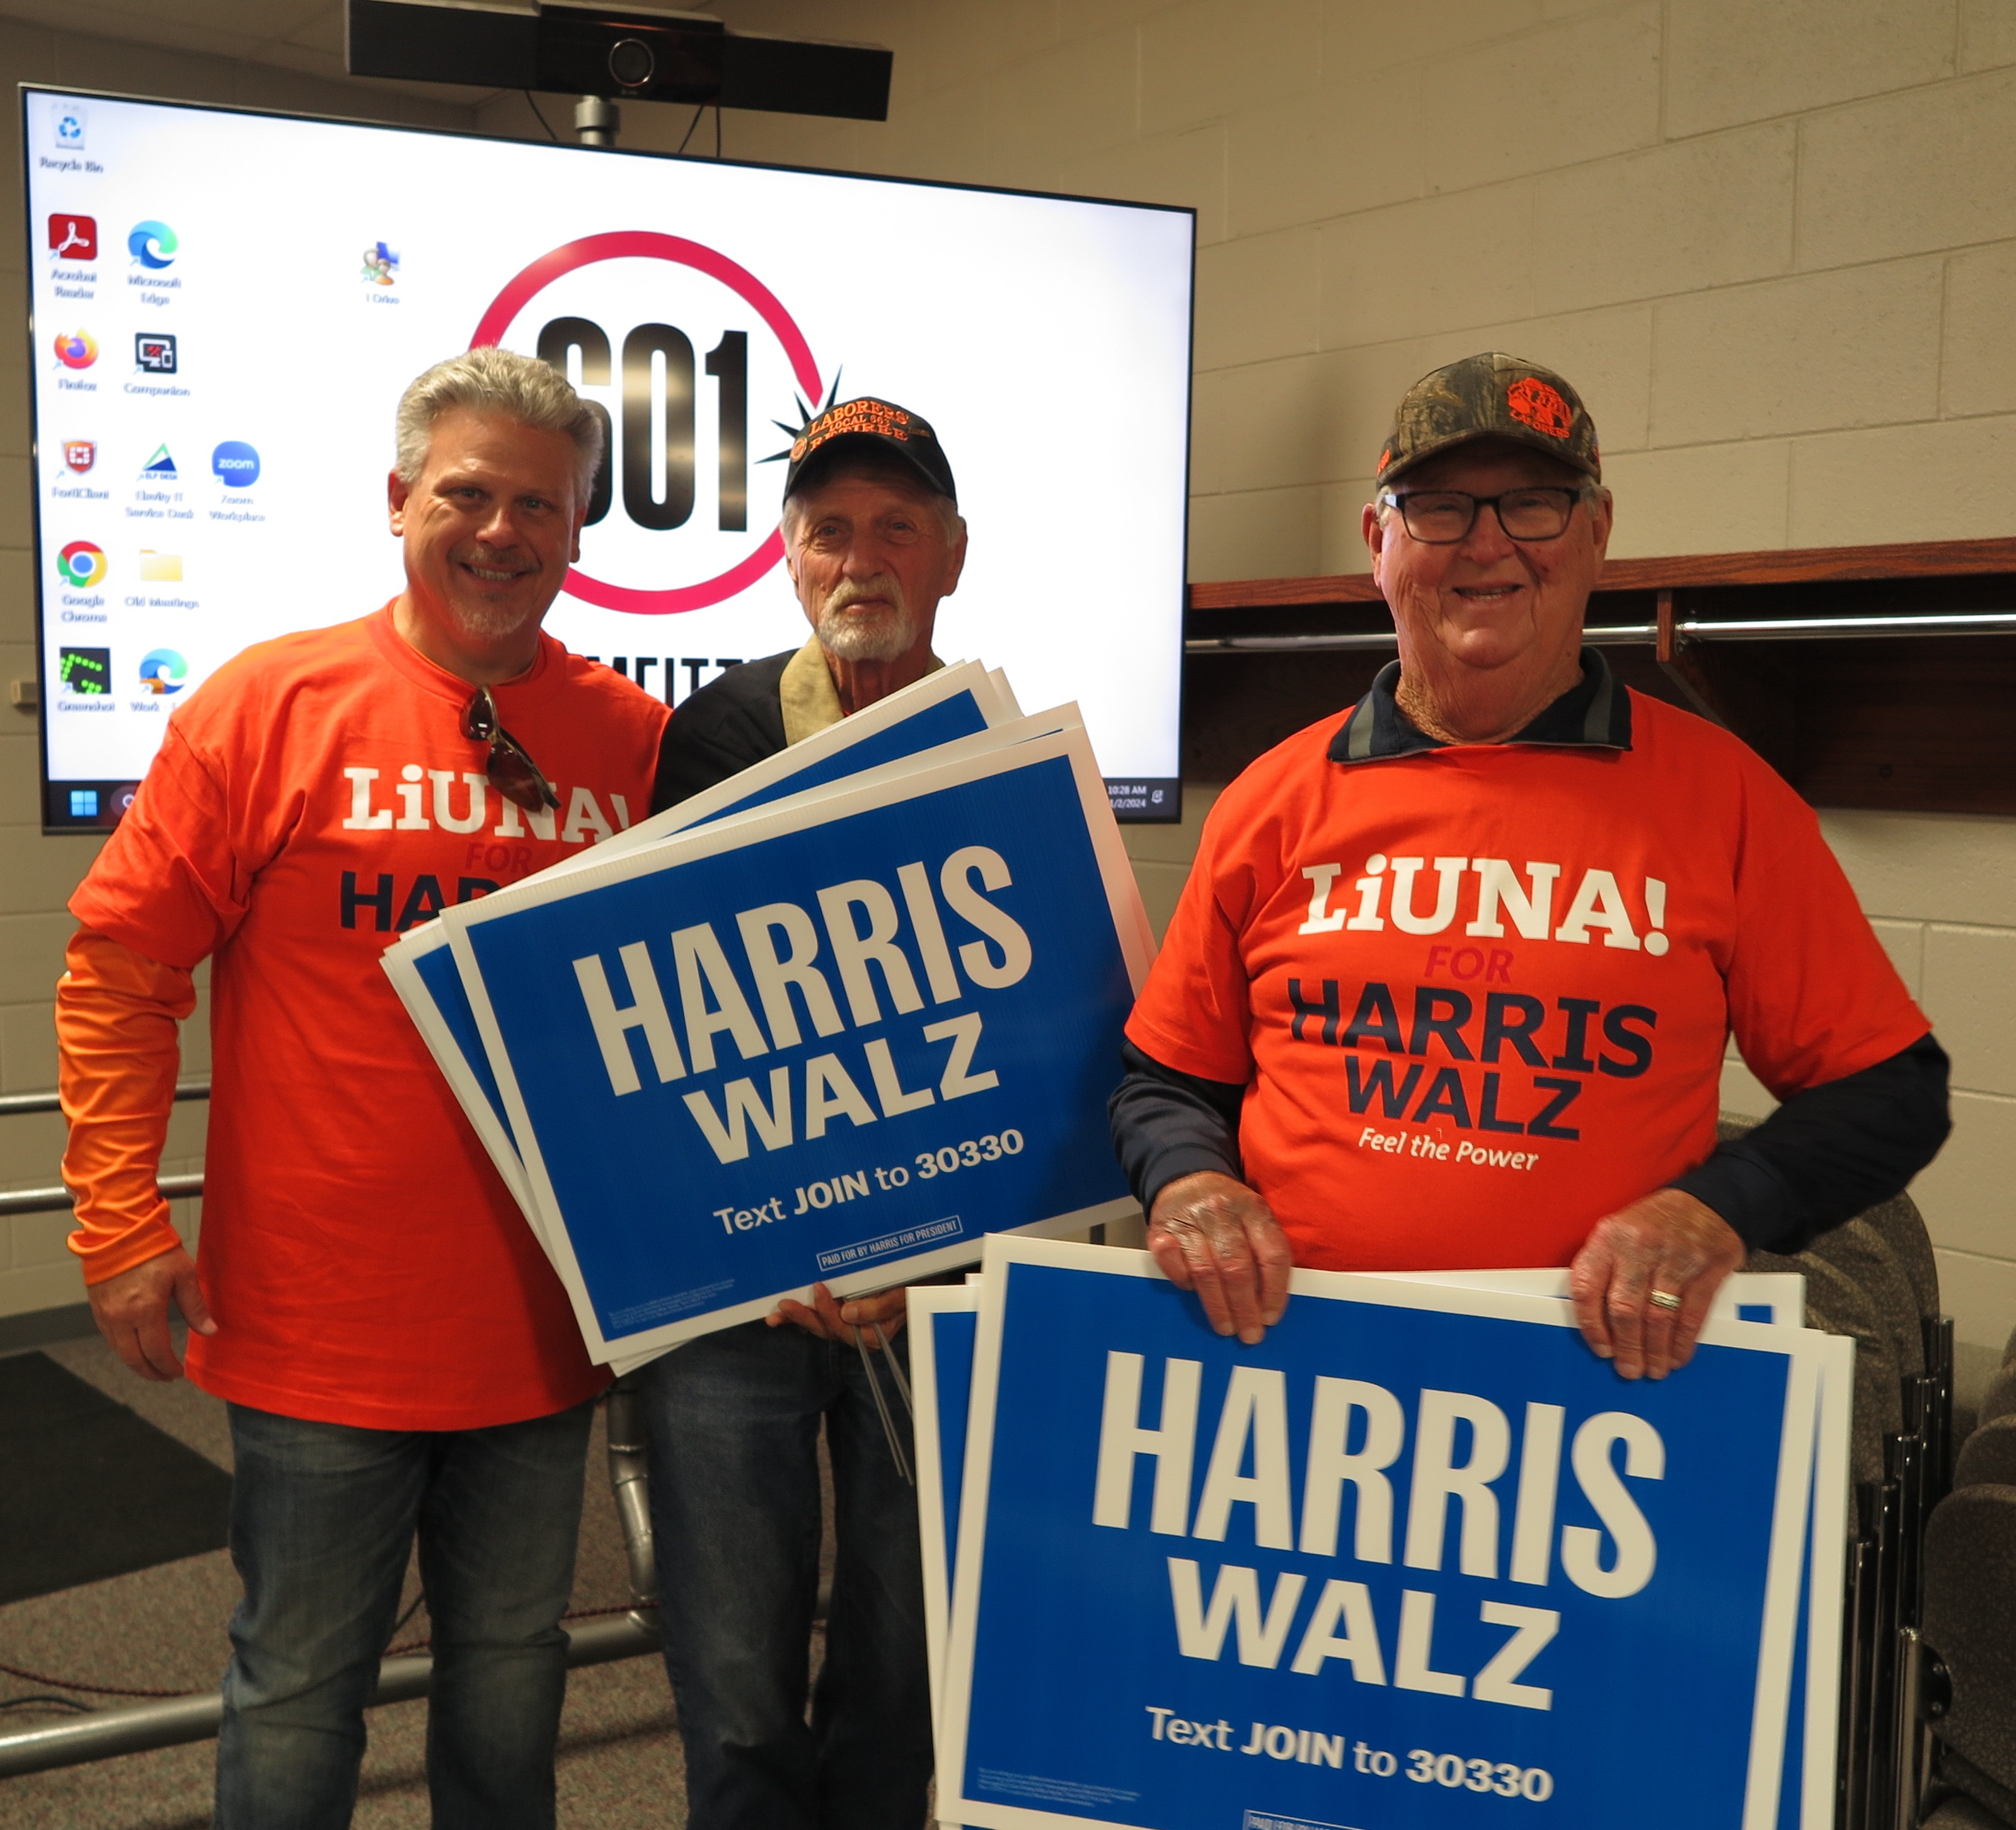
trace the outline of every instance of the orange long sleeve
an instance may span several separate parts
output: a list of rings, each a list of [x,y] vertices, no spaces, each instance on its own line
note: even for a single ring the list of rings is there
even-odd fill
[[[67,947],[67,972],[58,982],[56,1008],[62,1107],[70,1126],[62,1175],[76,1196],[77,1229],[69,1236],[69,1248],[81,1259],[85,1284],[98,1284],[180,1244],[156,1183],[179,1063],[178,1023],[193,1012],[196,997],[190,971],[157,964],[90,928],[80,928]]]

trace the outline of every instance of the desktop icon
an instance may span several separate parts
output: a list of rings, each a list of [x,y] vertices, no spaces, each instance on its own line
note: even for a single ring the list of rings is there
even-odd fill
[[[187,662],[179,653],[167,648],[151,651],[143,657],[139,669],[139,679],[147,690],[159,696],[169,696],[181,690],[187,673]]]
[[[93,217],[70,214],[52,214],[48,222],[49,246],[53,258],[84,261],[95,261],[98,254],[97,226]]]
[[[174,231],[164,222],[150,219],[138,223],[128,234],[128,250],[141,265],[149,269],[162,269],[171,265],[179,244]]]
[[[88,331],[77,331],[58,333],[53,343],[57,359],[67,368],[80,370],[91,366],[98,359],[99,345]]]
[[[64,546],[57,557],[58,568],[66,582],[76,589],[89,589],[99,584],[106,576],[107,566],[103,550],[89,541],[77,540]]]
[[[368,283],[389,287],[395,283],[400,256],[380,240],[363,251],[361,278]]]
[[[211,461],[213,470],[227,488],[244,490],[250,488],[258,480],[261,469],[259,455],[255,448],[241,441],[226,441],[216,446]]]
[[[135,366],[148,373],[171,375],[178,373],[177,337],[173,334],[145,332],[135,333]]]
[[[182,561],[180,555],[143,549],[140,551],[140,578],[146,582],[178,582],[182,581]]]
[[[52,103],[49,125],[52,145],[58,153],[81,152],[85,148],[87,111],[77,103],[59,100]]]
[[[143,480],[174,481],[178,479],[178,471],[165,443],[160,445],[143,467],[141,474]]]
[[[79,474],[88,474],[95,464],[96,449],[95,441],[67,441],[63,442],[63,450],[65,463],[73,471]]]
[[[59,651],[58,674],[61,688],[65,696],[98,697],[107,696],[111,690],[110,650],[100,647],[63,647]]]

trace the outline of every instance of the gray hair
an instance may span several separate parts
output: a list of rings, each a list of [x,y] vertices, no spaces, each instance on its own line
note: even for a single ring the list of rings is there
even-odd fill
[[[579,397],[564,376],[542,361],[495,346],[477,346],[434,365],[411,382],[401,397],[396,415],[395,473],[409,487],[424,468],[435,421],[456,409],[503,415],[536,430],[565,434],[577,446],[577,507],[587,501],[603,455],[606,424],[602,413]]]

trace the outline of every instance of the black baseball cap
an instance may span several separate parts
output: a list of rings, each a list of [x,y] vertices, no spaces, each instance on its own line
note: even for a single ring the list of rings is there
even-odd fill
[[[920,416],[890,402],[871,397],[861,397],[829,406],[798,432],[790,448],[783,492],[787,499],[795,491],[808,465],[847,448],[892,453],[909,465],[934,492],[957,501],[953,475],[933,427]]]

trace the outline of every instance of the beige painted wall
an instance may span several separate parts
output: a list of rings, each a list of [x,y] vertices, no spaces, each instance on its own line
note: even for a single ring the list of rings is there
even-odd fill
[[[1578,380],[1600,425],[1620,510],[1616,551],[1631,555],[2016,532],[2016,346],[2004,330],[2016,265],[2016,5],[2006,0],[1427,0],[1400,10],[1361,0],[724,0],[735,27],[879,41],[898,53],[891,121],[878,125],[729,114],[729,156],[1186,204],[1198,209],[1200,244],[1191,576],[1203,578],[1363,569],[1355,519],[1384,418],[1398,391],[1435,363],[1491,344],[1553,363]],[[2016,822],[1831,813],[1825,823],[1869,910],[1955,1055],[1958,1132],[1921,1187],[1964,1338],[1983,1348],[2016,1324]],[[48,997],[86,843],[37,836],[31,723],[0,705],[0,1089],[52,1084]],[[268,71],[0,27],[0,74],[412,119],[417,107]],[[0,365],[0,678],[32,674],[22,369]],[[19,1221],[0,1275],[0,1315],[77,1299],[56,1226]],[[1182,828],[1130,830],[1143,892],[1165,918],[1214,790],[1197,785]],[[877,284],[915,258],[898,219],[836,225],[835,274],[855,258]],[[60,1139],[53,1125],[0,1123],[0,1187],[49,1180]],[[669,149],[692,111],[628,107],[625,143]],[[540,135],[520,100],[508,96],[476,113],[484,131]],[[0,286],[20,312],[19,228],[0,222]],[[1733,1106],[1762,1109],[1738,1063],[1726,1089]],[[200,1151],[200,1127],[185,1119],[174,1143],[178,1161]]]

